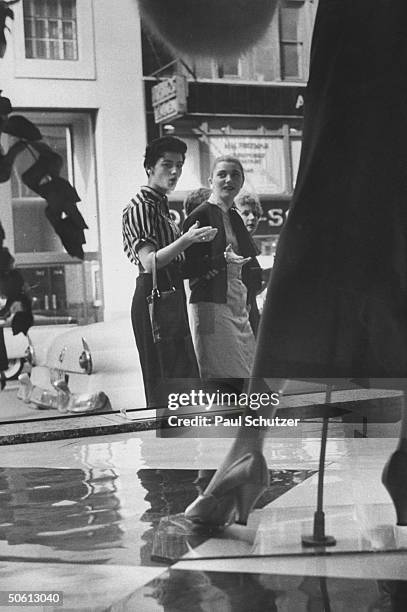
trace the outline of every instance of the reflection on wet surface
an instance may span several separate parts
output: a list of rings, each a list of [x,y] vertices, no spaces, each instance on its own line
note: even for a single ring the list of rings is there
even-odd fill
[[[149,612],[241,612],[291,612],[326,611],[405,612],[407,608],[407,582],[392,580],[381,580],[330,578],[314,576],[251,574],[220,572],[186,571],[170,569],[163,574],[129,596],[122,603],[122,609]]]
[[[120,546],[123,533],[121,526],[120,501],[117,495],[117,474],[111,469],[91,469],[87,471],[79,469],[13,468],[1,468],[0,473],[0,504],[2,520],[0,527],[0,539],[8,543],[10,555],[13,550],[19,552],[21,545],[38,545],[53,551],[101,551],[100,560],[107,558],[108,550]],[[26,546],[23,552],[30,550]]]
[[[124,470],[120,473],[112,468],[67,469],[55,468],[20,468],[8,467],[0,469],[0,557],[35,560],[51,559],[55,561],[104,563],[130,565],[153,565],[178,558],[188,552],[191,545],[196,546],[207,540],[208,535],[196,535],[187,542],[188,531],[183,520],[183,539],[172,529],[162,528],[162,521],[171,526],[176,518],[196,496],[197,492],[193,482],[197,475],[197,470],[159,469]],[[283,470],[272,472],[270,487],[259,501],[257,507],[265,507],[272,501],[316,472],[311,470]],[[153,547],[157,548],[157,532],[160,536],[161,554],[154,553]]]

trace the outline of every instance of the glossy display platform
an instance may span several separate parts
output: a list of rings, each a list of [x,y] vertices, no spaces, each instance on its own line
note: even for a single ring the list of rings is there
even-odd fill
[[[332,578],[321,576],[313,576],[241,573],[237,575],[230,573],[177,570],[170,569],[124,599],[122,603],[129,610],[152,612],[175,610],[179,612],[203,611],[242,612],[312,611],[367,610],[378,612],[391,611],[404,612],[407,608],[407,582],[394,580],[379,580]]]
[[[289,438],[272,435],[266,439],[265,454],[272,476],[272,486],[251,516],[247,527],[231,526],[220,534],[197,533],[181,514],[196,492],[192,482],[199,468],[215,469],[230,441],[192,438],[159,439],[153,431],[0,447],[1,518],[0,537],[0,590],[20,589],[51,589],[65,592],[63,609],[151,611],[245,611],[288,610],[327,609],[327,600],[332,610],[405,610],[404,585],[388,582],[407,580],[407,553],[403,549],[406,529],[394,527],[395,515],[389,496],[379,481],[382,466],[397,442],[391,438],[347,438],[343,423],[332,424],[327,448],[325,504],[327,531],[336,537],[338,546],[326,551],[302,551],[298,537],[309,529],[316,498],[320,422],[308,425],[307,435]]]
[[[207,532],[196,534],[191,523],[180,514],[198,493],[193,483],[197,475],[197,470],[167,469],[140,469],[136,473],[110,468],[69,469],[34,467],[0,467],[0,558],[37,559],[76,562],[143,565],[176,561],[190,551],[192,540],[195,546],[209,539],[211,534]],[[313,470],[280,470],[272,473],[270,487],[257,504],[260,509],[275,499],[313,474]]]

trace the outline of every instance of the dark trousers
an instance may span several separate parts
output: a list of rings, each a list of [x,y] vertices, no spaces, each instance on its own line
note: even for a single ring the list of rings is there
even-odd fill
[[[152,286],[152,278],[150,274],[140,274],[137,281],[132,303],[131,314],[132,324],[139,355],[143,376],[147,406],[156,408],[168,406],[168,393],[180,393],[195,388],[199,388],[199,372],[191,338],[176,339],[170,342],[153,343],[153,339],[149,314],[146,298],[151,294]],[[161,290],[168,288],[169,283],[165,276],[159,272],[158,284]],[[183,289],[182,281],[178,279],[176,283],[177,288]]]

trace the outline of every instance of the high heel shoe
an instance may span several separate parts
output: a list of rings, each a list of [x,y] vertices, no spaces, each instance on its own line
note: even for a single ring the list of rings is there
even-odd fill
[[[193,482],[201,495],[205,490],[209,484],[213,476],[213,470],[199,470],[198,474],[196,478]]]
[[[267,488],[269,484],[269,476],[267,466],[263,456],[260,452],[256,451],[246,454],[231,464],[224,472],[221,480],[210,493],[202,493],[185,511],[185,517],[194,523],[214,527],[221,527],[236,522],[240,524],[246,524],[250,512],[258,499]]]
[[[384,468],[382,475],[382,481],[392,499],[396,511],[397,519],[397,525],[402,526],[407,526],[407,453],[402,451],[396,450],[391,456]]]

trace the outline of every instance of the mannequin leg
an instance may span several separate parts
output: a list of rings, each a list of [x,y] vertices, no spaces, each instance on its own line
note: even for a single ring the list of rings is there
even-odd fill
[[[204,491],[185,511],[185,516],[193,522],[218,527],[234,521],[242,524],[246,524],[248,516],[256,501],[269,484],[268,470],[262,452],[267,427],[258,427],[242,425],[239,429],[230,449],[220,466]],[[248,393],[275,393],[281,391],[284,382],[280,379],[273,381],[271,387],[262,379],[251,380]],[[273,417],[278,407],[271,402],[267,406],[263,406],[254,413],[250,406],[246,406],[243,416],[243,424],[245,415],[254,415],[269,418]]]
[[[383,471],[382,477],[382,481],[394,503],[397,517],[397,524],[401,526],[407,526],[407,423],[406,394],[405,390],[403,400],[403,408],[399,442],[397,448],[389,459]]]
[[[400,436],[398,445],[397,450],[407,453],[407,411],[406,407],[407,401],[407,388],[403,395],[402,418],[400,432]]]
[[[264,439],[267,432],[267,427],[258,427],[241,425],[238,430],[235,438],[228,452],[208,486],[205,493],[211,493],[219,484],[222,478],[224,471],[234,462],[248,453],[258,452],[262,452],[264,444]],[[253,379],[250,383],[248,393],[269,393],[278,391],[281,397],[285,381],[281,379],[266,383],[264,379]],[[247,415],[261,416],[265,418],[272,418],[276,413],[278,406],[269,405],[261,407],[258,411],[254,411],[248,406],[244,409],[243,418]]]

